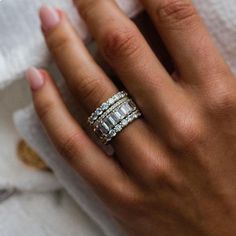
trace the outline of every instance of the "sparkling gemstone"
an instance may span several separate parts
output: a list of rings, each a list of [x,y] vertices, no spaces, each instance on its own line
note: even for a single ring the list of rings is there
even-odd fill
[[[120,108],[120,109],[124,115],[127,115],[129,112],[129,110],[127,106],[127,103],[123,104]]]
[[[110,129],[108,125],[104,122],[99,126],[99,128],[102,132],[103,133],[107,134],[108,132],[109,134]]]
[[[112,113],[111,115],[112,119],[115,121],[116,125],[120,120],[119,116],[116,115],[116,113]]]
[[[107,103],[103,103],[101,106],[102,110],[104,110],[108,109],[109,105]]]
[[[124,103],[125,110],[126,108],[127,113],[129,113],[134,109],[128,104],[130,103],[126,103],[125,105]]]
[[[126,115],[126,111],[122,108],[122,105],[118,110],[118,111],[120,114],[123,119]]]
[[[113,99],[114,97],[114,100],[118,100],[119,99],[119,95],[117,94],[118,95],[114,95]]]
[[[108,99],[107,103],[108,101],[108,104],[112,105],[114,102],[115,101],[111,98],[109,99]]]
[[[123,118],[123,114],[120,114],[118,110],[114,112],[114,114],[119,120]]]
[[[125,119],[123,120],[121,121],[123,122],[121,122],[123,126],[124,126],[128,125],[128,121]]]
[[[97,120],[98,117],[95,115],[94,114],[92,118],[94,122],[96,120]]]
[[[104,119],[104,121],[109,128],[110,129],[112,129],[114,127],[113,122],[112,124],[109,118],[109,117],[108,117]]]
[[[98,116],[102,114],[103,112],[101,108],[98,108],[95,112],[96,116]]]
[[[111,130],[109,133],[110,138],[111,137],[114,137],[116,135],[116,131],[115,130]]]
[[[128,122],[131,122],[132,120],[132,116],[129,116],[127,119]]]
[[[117,125],[115,128],[116,132],[118,132],[122,130],[122,126],[121,125]]]
[[[129,103],[128,103],[132,110],[133,110],[137,107],[136,106],[133,101],[129,101]]]
[[[109,121],[110,125],[111,123],[114,127],[117,123],[116,119],[113,115],[114,114],[109,115],[107,119]]]

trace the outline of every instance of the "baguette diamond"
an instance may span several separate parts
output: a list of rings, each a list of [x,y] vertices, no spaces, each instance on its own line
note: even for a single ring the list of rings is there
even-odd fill
[[[88,119],[88,122],[93,129],[95,133],[102,142],[106,144],[109,142],[128,125],[141,116],[141,113],[133,101],[129,98],[127,92],[121,91],[110,98],[105,102],[98,108],[91,115]]]
[[[107,144],[109,142],[120,132],[131,123],[135,120],[142,116],[141,111],[137,110],[135,111],[129,115],[126,119],[122,120],[121,124],[119,124],[112,129],[103,139],[103,143]]]
[[[124,91],[120,91],[122,92],[119,92],[109,99],[108,100],[108,101],[103,103],[100,107],[95,110],[88,119],[89,124],[93,124],[99,117],[99,116],[103,114],[104,110],[105,111],[111,106],[121,99],[127,96],[128,94]]]

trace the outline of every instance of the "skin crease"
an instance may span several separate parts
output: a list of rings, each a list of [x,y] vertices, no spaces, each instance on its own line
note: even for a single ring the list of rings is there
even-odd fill
[[[131,124],[111,142],[115,150],[114,158],[108,157],[87,135],[68,112],[51,78],[45,71],[41,71],[44,81],[43,86],[33,90],[33,98],[36,110],[50,137],[62,155],[91,185],[100,198],[104,201],[128,235],[141,236],[145,235],[152,236],[232,236],[236,235],[236,124],[236,82],[235,78],[215,47],[203,23],[191,2],[187,0],[141,0],[162,38],[177,68],[178,79],[174,80],[169,75],[135,26],[118,8],[113,1],[101,0],[80,0],[74,1],[100,48],[107,61],[116,72],[123,85],[127,89],[143,112],[143,118]],[[61,21],[43,32],[49,48],[70,89],[89,114],[99,105],[117,92],[117,88],[93,60],[63,12],[57,9]],[[46,9],[41,9],[40,15],[42,20],[42,12]]]

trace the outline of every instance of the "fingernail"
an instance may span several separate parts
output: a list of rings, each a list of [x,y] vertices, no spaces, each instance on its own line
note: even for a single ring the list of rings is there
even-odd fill
[[[29,69],[28,69],[26,73],[26,77],[29,83],[32,90],[36,90],[40,89],[44,84],[44,80],[45,81],[44,77],[40,71],[34,67],[33,67]]]
[[[46,31],[51,29],[57,25],[60,21],[60,17],[58,13],[54,8],[47,6],[42,6],[39,13],[42,25],[43,30],[45,30]]]

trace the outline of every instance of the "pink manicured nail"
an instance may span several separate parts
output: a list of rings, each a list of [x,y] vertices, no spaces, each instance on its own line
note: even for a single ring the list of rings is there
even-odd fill
[[[45,79],[44,78],[44,77],[41,72],[37,69],[33,67],[29,69],[28,70],[26,73],[26,77],[29,82],[30,86],[32,90],[37,90],[41,88],[44,84]]]
[[[60,21],[60,17],[58,13],[54,8],[47,6],[42,6],[39,13],[42,25],[42,27],[45,31],[49,30],[57,25]]]

